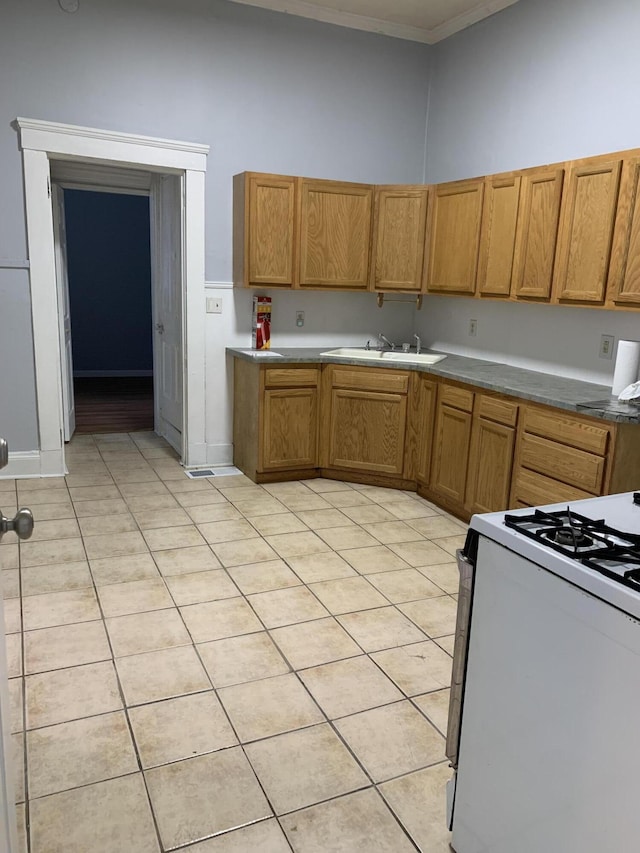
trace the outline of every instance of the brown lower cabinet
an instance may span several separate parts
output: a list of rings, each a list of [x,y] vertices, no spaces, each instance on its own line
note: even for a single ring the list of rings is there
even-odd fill
[[[410,374],[402,371],[329,365],[324,368],[324,382],[323,451],[320,456],[323,468],[387,475],[402,478],[404,471],[404,455],[407,424],[407,406]]]
[[[437,411],[432,461],[431,489],[437,495],[454,504],[464,505],[472,423],[472,414],[460,410],[439,402]]]
[[[463,519],[477,513],[573,500],[635,489],[640,481],[640,427],[632,424],[616,424],[478,389],[432,375],[394,369],[340,365],[290,365],[277,368],[235,359],[234,384],[234,464],[256,483],[322,476],[337,479],[412,489]]]
[[[276,470],[292,468],[312,468],[318,465],[317,425],[318,421],[318,388],[289,388],[287,389],[266,389],[264,393],[264,419],[263,464],[264,470]]]
[[[297,365],[284,368],[262,367],[236,359],[234,373],[234,464],[256,482],[272,479],[294,479],[300,476],[313,476],[318,466],[318,407],[320,370],[317,366]]]

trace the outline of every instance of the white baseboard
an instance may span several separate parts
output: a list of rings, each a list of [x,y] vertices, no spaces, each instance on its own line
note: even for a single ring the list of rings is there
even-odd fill
[[[9,452],[9,465],[0,471],[0,479],[45,477],[64,476],[67,472],[65,468],[63,451],[35,451]],[[186,466],[195,468],[205,466],[226,466],[233,465],[233,444],[228,442],[223,444],[195,445],[189,448],[189,458]]]
[[[9,453],[9,465],[0,471],[0,479],[55,477],[64,476],[66,473],[62,451],[35,451],[21,451]]]
[[[233,464],[233,443],[226,443],[224,444],[208,444],[206,447],[206,466],[227,466]]]

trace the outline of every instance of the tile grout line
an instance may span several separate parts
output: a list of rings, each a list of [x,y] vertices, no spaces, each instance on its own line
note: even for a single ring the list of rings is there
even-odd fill
[[[119,671],[116,665],[115,653],[104,614],[103,606],[98,594],[97,586],[91,572],[94,583],[94,590],[102,618],[104,630],[112,657],[111,661],[114,671],[130,739],[134,752],[145,793],[148,806],[160,850],[164,850],[164,847],[157,818],[153,807],[146,777],[143,770],[141,757],[131,721],[128,707]],[[125,500],[127,507],[129,503]]]
[[[303,667],[297,670],[292,667],[290,662],[271,633],[275,628],[268,628],[267,625],[252,605],[250,598],[251,594],[259,595],[263,593],[245,593],[240,589],[238,589],[239,594],[231,597],[232,598],[239,598],[249,604],[253,613],[255,614],[260,624],[265,627],[259,632],[249,632],[252,633],[262,633],[263,630],[270,640],[278,650],[287,664],[291,669],[291,674],[295,675],[298,684],[302,684],[303,688],[310,698],[314,705],[319,708],[320,713],[325,717],[326,722],[330,725],[332,730],[343,744],[349,753],[360,767],[360,762],[343,740],[335,728],[332,720],[329,720],[325,712],[318,706],[316,701],[310,693],[305,683],[303,682],[298,673],[307,669],[314,668],[312,667]],[[144,772],[136,741],[132,730],[128,712],[128,707],[124,698],[123,690],[118,672],[115,666],[115,658],[111,638],[106,628],[106,618],[104,614],[104,611],[93,572],[90,570],[90,574],[93,584],[94,595],[98,605],[99,610],[101,614],[101,620],[104,627],[112,657],[110,658],[115,671],[119,690],[129,729],[129,735],[131,739],[137,759],[139,772],[142,772],[144,778]],[[345,614],[336,614],[331,612],[318,597],[312,589],[310,589],[309,584],[303,581],[295,571],[285,557],[278,554],[278,557],[287,567],[301,582],[299,586],[304,589],[306,589],[311,593],[315,600],[319,601],[320,605],[327,609],[327,614],[312,620],[307,620],[301,623],[297,622],[289,623],[289,625],[301,624],[305,624],[306,621],[313,622],[323,619],[331,618],[334,624],[339,625],[342,630],[353,640],[357,648],[361,649],[363,657],[367,657],[370,658],[384,677],[389,679],[390,683],[395,683],[382,669],[378,663],[372,658],[370,653],[366,652],[354,637],[350,634],[349,630],[340,623],[336,617],[340,615],[347,615]],[[198,644],[195,642],[190,630],[186,624],[180,608],[189,606],[188,604],[182,605],[178,605],[175,595],[170,588],[166,578],[160,569],[160,567],[156,561],[153,553],[147,544],[147,551],[145,552],[150,554],[158,572],[159,577],[162,578],[163,588],[168,592],[170,599],[173,603],[173,607],[180,612],[181,621],[185,628],[185,629],[191,640],[189,644],[195,651],[197,656],[207,675],[210,680],[206,666],[203,663],[199,651]],[[262,516],[248,516],[241,510],[239,510],[233,500],[228,498],[224,494],[222,495],[225,500],[225,505],[230,505],[256,530],[258,534],[257,538],[265,542],[269,545],[266,535],[262,535],[259,529],[254,526],[251,520],[253,518],[264,517]],[[397,604],[404,604],[409,602],[398,602],[398,603],[391,601],[389,597],[368,580],[368,577],[362,574],[356,569],[356,577],[364,577],[368,582],[368,586],[372,588],[381,595],[381,596],[387,603],[378,605],[381,607],[393,607],[396,612],[402,612],[398,610]],[[133,513],[127,499],[120,490],[120,485],[115,480],[113,473],[109,468],[109,474],[114,486],[118,491],[122,497],[122,499],[127,508],[127,511],[133,518],[138,530],[144,538],[144,532],[137,519]],[[218,689],[212,684],[212,689],[229,723],[234,734],[238,740],[246,759],[249,763],[255,776],[256,775],[254,770],[244,748],[244,744],[237,737],[237,733],[227,713],[224,703],[222,703],[218,696]],[[305,510],[292,510],[284,504],[282,504],[283,512],[291,513],[304,527],[316,537],[325,542],[316,530],[309,528],[307,524],[296,514]],[[24,643],[22,643],[23,667],[22,681],[23,691],[23,725],[25,733],[25,748],[26,746],[26,705],[25,696],[26,674],[24,666]],[[420,708],[416,708],[415,703],[412,701],[414,697],[407,696],[404,691],[400,690],[404,697],[396,702],[408,701],[414,708],[419,711],[422,717],[426,718],[430,725],[440,734],[441,734],[437,728]],[[175,495],[165,483],[169,481],[164,481],[160,475],[153,469],[156,476],[156,480],[162,483],[164,487],[172,496],[175,501],[177,492]],[[222,565],[221,568],[227,578],[234,584],[235,589],[236,585],[232,577],[230,577],[228,569],[232,567]],[[251,743],[258,742],[271,739],[287,732],[283,732],[275,735],[270,735],[264,738],[257,739],[256,741],[251,741]],[[416,625],[417,630],[424,634],[427,641],[435,642],[435,638],[431,637],[420,629],[420,627]],[[324,722],[319,722],[291,731],[299,731],[317,725],[324,725]],[[350,526],[353,524],[359,529],[363,529],[362,525],[349,518],[350,524],[348,525],[344,525],[345,527]],[[145,703],[141,703],[142,706],[149,704],[154,704],[155,701],[168,701],[172,698],[177,698],[175,697],[166,697],[161,700],[154,700],[151,702]],[[327,552],[321,552],[326,553],[339,554],[333,547],[326,543],[328,548]],[[150,610],[136,611],[136,612],[152,612],[169,608],[151,608]],[[79,520],[75,506],[75,502],[72,500],[73,509],[76,522]],[[84,536],[80,528],[80,535],[82,540],[84,552],[86,557],[86,549],[84,540]],[[418,531],[416,531],[421,537],[421,541],[433,541],[430,540]],[[207,542],[205,536],[205,543],[209,549],[215,554],[211,543]],[[397,817],[391,808],[383,798],[386,805],[390,810],[397,821]],[[191,519],[192,523],[199,532],[199,523],[194,521]],[[341,660],[347,660],[353,657],[358,657],[361,655],[351,655],[346,658],[342,658]],[[189,508],[181,505],[181,507],[189,516]],[[22,617],[22,587],[20,584],[21,602],[21,619]],[[388,546],[378,540],[377,544],[385,548]],[[264,490],[272,498],[279,500],[276,496]],[[321,493],[316,493],[309,489],[310,493],[321,497]],[[328,799],[338,799],[343,796],[347,796],[344,793],[336,797]],[[225,599],[215,598],[210,601],[216,601],[229,600]],[[342,508],[332,506],[332,508],[340,512]],[[409,565],[406,567],[409,569],[417,570],[417,568]],[[404,614],[401,615],[414,624],[412,620]],[[444,589],[441,594],[451,597]],[[371,506],[380,506],[377,502],[373,501]],[[305,806],[304,808],[309,808],[319,803],[313,803],[309,806]],[[151,809],[155,823],[155,813],[152,806]],[[371,780],[373,787],[377,790],[376,783]],[[364,768],[363,769],[367,778],[371,778]],[[372,709],[364,709],[366,710],[356,713],[366,713],[367,710],[374,710]],[[405,834],[407,832],[402,825],[401,821],[399,821]],[[413,772],[413,770],[401,775],[408,775]],[[22,623],[22,634],[24,634],[24,623]],[[259,779],[258,778],[258,783],[265,794]],[[266,592],[277,591],[277,589],[263,591]],[[427,691],[425,693],[437,692],[437,690]],[[87,563],[90,567],[90,562],[87,555]],[[216,640],[211,641],[205,641],[201,645],[207,642],[216,642]],[[224,831],[227,832],[233,831],[233,828]],[[22,563],[20,559],[20,571],[22,568]],[[280,589],[287,589],[290,587],[280,587]],[[366,610],[377,609],[378,608],[366,608]],[[328,662],[331,663],[338,662],[333,660]],[[207,601],[203,602],[193,602],[196,603],[207,603]],[[350,612],[362,612],[357,610],[355,611],[347,611]],[[241,498],[237,498],[237,502],[240,502]],[[212,750],[212,752],[217,752],[221,750]],[[167,764],[177,763],[175,762],[167,762]],[[279,627],[289,627],[286,625],[282,626],[276,626]],[[149,795],[147,788],[147,795],[150,801]],[[297,584],[294,588],[295,589],[299,588]],[[213,486],[213,490],[217,490],[215,486]],[[402,521],[399,517],[396,521]],[[442,596],[434,596],[434,598],[438,598]],[[324,664],[318,664],[315,666],[321,666]],[[349,714],[345,716],[353,716],[353,714]],[[288,844],[288,838],[285,833],[285,835]],[[190,842],[188,846],[196,842]],[[156,822],[156,831],[158,831],[157,824]],[[250,825],[252,824],[243,824],[243,826]],[[99,447],[97,451],[101,454]],[[269,800],[267,796],[267,801],[271,805]],[[252,683],[251,681],[242,683]],[[376,707],[385,707],[384,706],[373,706]],[[206,836],[207,838],[216,836]],[[200,524],[207,523],[205,522],[200,522]],[[443,552],[448,555],[448,552],[444,552],[443,548]],[[123,614],[126,615],[135,615],[133,614]],[[207,691],[197,691],[200,692],[209,692]],[[267,534],[271,536],[276,534]],[[262,563],[267,561],[258,561]],[[396,646],[389,648],[398,648]],[[393,780],[384,780],[388,782]],[[365,788],[356,790],[365,790]],[[384,703],[387,704],[395,704],[393,703]],[[139,481],[143,483],[147,481]],[[321,528],[325,530],[329,528]],[[370,535],[369,531],[365,531]],[[226,638],[218,638],[222,640]],[[264,679],[256,679],[260,681]],[[441,690],[445,688],[437,688]],[[182,760],[189,760],[188,759],[179,759]],[[166,765],[158,765],[162,767]],[[123,774],[127,776],[131,774]],[[85,786],[77,786],[81,788]],[[346,514],[342,513],[347,518]],[[207,571],[214,571],[212,570],[204,570]],[[76,624],[74,623],[66,623],[69,624]],[[93,716],[100,716],[98,715],[90,715]],[[272,809],[275,815],[275,810]],[[278,819],[277,814],[275,819]],[[338,525],[340,528],[342,525]],[[144,540],[146,543],[146,538]],[[122,555],[126,557],[127,555]],[[423,599],[414,599],[419,600]]]

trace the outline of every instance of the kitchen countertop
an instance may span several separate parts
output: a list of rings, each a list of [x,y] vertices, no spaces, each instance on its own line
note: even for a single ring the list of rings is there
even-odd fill
[[[258,363],[279,364],[304,363],[334,363],[415,371],[436,375],[519,398],[528,400],[614,422],[640,424],[640,405],[621,402],[612,395],[609,386],[562,377],[512,366],[505,364],[450,354],[442,361],[434,365],[413,364],[405,362],[368,362],[360,359],[327,357],[321,354],[334,347],[274,348],[268,352],[278,355],[258,355],[249,349],[237,348],[227,348],[227,353],[233,357]]]

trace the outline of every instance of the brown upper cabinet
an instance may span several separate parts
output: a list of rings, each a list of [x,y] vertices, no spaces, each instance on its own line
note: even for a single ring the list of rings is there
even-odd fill
[[[369,284],[370,238],[373,202],[373,187],[368,185],[304,179],[300,180],[300,237],[299,246],[300,256],[299,287],[366,290]]]
[[[623,165],[609,272],[607,301],[614,307],[640,306],[640,157],[635,156],[627,158]]]
[[[511,292],[513,265],[520,194],[521,176],[514,174],[487,176],[485,183],[477,283],[477,290],[480,295],[499,296],[508,297]]]
[[[551,295],[564,173],[564,167],[545,167],[527,170],[522,174],[514,261],[512,295],[517,299],[532,299],[549,300]]]
[[[427,290],[433,292],[471,294],[475,293],[483,202],[484,178],[436,185],[434,189],[430,247],[427,282]]]
[[[422,289],[424,261],[426,250],[426,228],[429,203],[429,188],[425,186],[377,186],[375,190],[375,197],[372,245],[371,281],[373,290],[382,291],[418,292]]]
[[[296,203],[296,177],[253,173],[242,173],[234,177],[233,279],[235,285],[246,286],[292,287],[295,283],[296,269],[295,245]]]
[[[575,161],[569,165],[565,188],[563,195],[554,280],[554,295],[556,300],[562,302],[593,303],[604,304],[618,197],[622,159],[606,156]]]
[[[372,185],[249,172],[234,176],[233,279],[237,286],[412,293],[432,292],[494,299],[527,300],[625,310],[640,310],[640,148],[607,155],[439,185]]]

